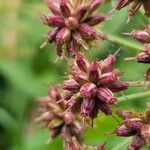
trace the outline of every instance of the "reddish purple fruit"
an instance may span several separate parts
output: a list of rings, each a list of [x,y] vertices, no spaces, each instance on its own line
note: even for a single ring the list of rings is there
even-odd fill
[[[116,9],[119,10],[129,5],[131,5],[130,9],[128,10],[129,14],[129,16],[131,16],[135,15],[135,13],[139,10],[142,5],[144,6],[145,14],[146,15],[149,17],[150,15],[150,1],[148,0],[119,0],[118,5],[117,3]]]
[[[80,54],[76,55],[76,59],[70,64],[72,72],[70,77],[69,75],[69,80],[65,81],[63,85],[64,89],[73,93],[72,97],[68,101],[71,103],[70,108],[71,110],[75,110],[74,108],[78,101],[79,101],[78,105],[78,110],[76,108],[76,111],[80,110],[82,116],[85,117],[89,117],[93,120],[98,114],[99,110],[100,110],[106,115],[111,115],[112,113],[112,109],[111,111],[110,105],[115,105],[117,104],[117,100],[113,93],[114,92],[119,92],[124,90],[128,88],[128,84],[125,82],[121,82],[120,79],[121,73],[120,75],[119,71],[114,70],[114,65],[116,61],[116,54],[117,53],[109,55],[106,59],[99,61],[93,61],[90,63],[84,56]]]
[[[150,148],[150,104],[148,104],[147,107],[147,109],[145,113],[140,113],[142,112],[137,113],[132,111],[121,111],[117,112],[118,115],[124,119],[124,120],[121,124],[114,132],[117,136],[132,136],[132,139],[130,145],[128,147],[129,150],[138,150],[142,148],[143,146],[147,146],[147,148]]]
[[[77,115],[73,112],[67,112],[66,110],[68,109],[67,102],[68,102],[67,99],[71,97],[70,93],[66,93],[62,90],[60,86],[56,85],[54,85],[50,87],[48,91],[48,96],[41,98],[38,100],[38,104],[40,105],[41,114],[40,115],[36,120],[44,123],[47,129],[49,129],[51,132],[51,138],[53,139],[60,135],[64,137],[69,137],[73,136],[81,143],[83,139],[82,131],[81,128],[82,128],[79,124],[77,119]]]
[[[44,24],[54,28],[54,31],[53,29],[49,31],[48,32],[46,36],[47,41],[51,43],[51,42],[55,43],[56,48],[58,57],[59,56],[72,56],[76,55],[83,47],[85,50],[89,50],[95,40],[102,39],[103,41],[107,37],[100,32],[94,29],[93,26],[94,26],[104,21],[107,17],[106,15],[99,13],[94,13],[94,12],[98,7],[102,5],[102,0],[90,0],[90,2],[86,3],[82,1],[62,0],[59,2],[51,0],[46,0],[46,3],[48,7],[53,14],[54,15],[44,15],[42,19]]]

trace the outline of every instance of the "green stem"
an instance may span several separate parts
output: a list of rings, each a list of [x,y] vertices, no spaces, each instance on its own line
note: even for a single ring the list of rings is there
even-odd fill
[[[130,41],[122,37],[111,35],[109,35],[108,38],[110,40],[114,42],[114,43],[119,45],[122,46],[135,50],[142,50],[144,48],[141,44],[137,43],[135,43],[132,41]]]
[[[150,91],[142,92],[141,93],[134,93],[134,94],[126,95],[126,97],[122,96],[122,97],[118,97],[119,102],[127,101],[127,98],[128,98],[129,100],[133,100],[138,98],[139,99],[139,98],[144,98],[150,96]],[[127,98],[126,97],[127,97]]]
[[[121,142],[111,149],[112,150],[119,150],[125,147],[131,140],[131,138],[127,138]]]
[[[150,82],[148,81],[127,81],[128,85],[131,87],[145,86],[143,85]]]

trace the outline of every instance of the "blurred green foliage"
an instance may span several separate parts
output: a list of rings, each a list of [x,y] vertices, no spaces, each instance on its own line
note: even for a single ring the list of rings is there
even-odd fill
[[[60,137],[48,144],[44,144],[50,135],[49,131],[36,124],[34,120],[37,115],[37,107],[35,103],[36,97],[45,95],[47,91],[47,86],[53,83],[58,83],[64,79],[68,70],[66,62],[58,60],[53,45],[48,45],[42,49],[39,48],[44,40],[43,35],[47,32],[48,28],[41,23],[40,16],[48,12],[43,0],[0,0],[0,149],[3,150],[56,150],[61,150],[63,145]],[[143,46],[133,40],[129,36],[125,37],[121,33],[130,31],[133,29],[142,29],[143,27],[141,23],[147,23],[148,21],[140,11],[134,18],[133,18],[129,24],[126,24],[127,16],[126,8],[119,12],[114,11],[108,20],[96,28],[101,29],[113,39],[117,41],[117,44],[113,43],[109,41],[98,43],[98,46],[94,47],[88,55],[89,59],[98,59],[106,57],[108,54],[113,52],[121,46],[123,47],[118,55],[117,67],[124,73],[123,79],[129,81],[140,80],[144,80],[144,73],[147,66],[133,62],[124,62],[122,58],[129,56],[134,56],[137,50],[141,49]],[[107,141],[107,148],[110,150],[124,150],[130,139],[119,138],[114,136],[106,136],[105,132],[110,132],[119,124],[111,117],[105,117],[102,113],[96,121],[95,129],[90,128],[86,130],[85,135],[87,144],[98,144]],[[149,98],[148,96],[147,98],[133,100],[126,102],[122,102],[120,105],[124,108],[139,110],[144,109]],[[109,2],[98,10],[104,12],[109,12],[112,8],[111,4]],[[131,88],[125,92],[126,95],[138,92],[142,92],[142,88]]]

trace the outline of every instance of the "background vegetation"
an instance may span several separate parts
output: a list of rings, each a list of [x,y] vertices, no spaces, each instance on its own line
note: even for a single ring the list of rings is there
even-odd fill
[[[0,150],[7,150],[58,150],[62,150],[62,141],[60,137],[48,144],[44,144],[50,135],[49,131],[36,124],[34,120],[37,115],[37,107],[35,103],[36,97],[45,95],[47,92],[47,86],[53,83],[57,83],[61,81],[65,78],[67,70],[69,70],[65,61],[61,61],[57,59],[53,45],[48,45],[41,50],[40,46],[44,40],[43,36],[46,32],[49,29],[41,23],[40,18],[43,14],[49,12],[43,0],[0,0]],[[134,62],[124,62],[122,58],[135,55],[136,51],[142,49],[142,45],[139,43],[134,41],[128,36],[123,36],[122,32],[129,32],[133,29],[142,29],[143,27],[142,23],[146,24],[148,21],[142,13],[141,9],[128,25],[126,24],[127,16],[127,10],[125,9],[119,12],[114,11],[109,19],[96,28],[102,29],[107,34],[116,42],[114,43],[108,41],[99,43],[91,51],[88,55],[89,59],[98,59],[106,57],[108,54],[113,52],[121,46],[123,47],[118,55],[117,69],[118,68],[125,73],[122,78],[129,81],[140,80],[144,80],[144,74],[148,66]],[[87,144],[98,144],[107,141],[107,146],[108,150],[123,150],[130,139],[119,138],[114,136],[107,136],[103,134],[106,132],[111,132],[119,124],[111,117],[106,117],[101,113],[99,117],[96,121],[95,129],[88,128],[85,135]],[[138,111],[145,109],[147,100],[149,101],[150,91],[146,92],[141,88],[131,88],[124,93],[130,98],[127,100],[119,94],[120,106],[125,109],[134,109]],[[99,9],[99,11],[106,12],[112,11],[112,4],[109,2]],[[136,92],[136,94],[128,96],[128,94],[132,94]]]

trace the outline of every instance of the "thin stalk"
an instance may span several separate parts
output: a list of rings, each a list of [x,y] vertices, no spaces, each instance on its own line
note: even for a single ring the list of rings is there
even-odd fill
[[[141,86],[145,86],[143,85],[149,83],[149,81],[127,81],[127,82],[130,87],[133,87],[138,86],[136,87]]]
[[[111,149],[112,150],[119,150],[126,146],[131,140],[131,138],[127,138],[121,142]]]
[[[135,93],[133,94],[127,95],[125,96],[129,99],[128,100],[132,100],[139,98],[137,99],[142,98],[149,97],[150,95],[150,91],[146,91],[146,92]],[[118,97],[119,102],[127,101],[127,100],[124,96],[120,96],[122,97]]]
[[[125,61],[132,61],[137,59],[134,57],[130,57],[128,58],[124,58]]]
[[[122,46],[135,50],[141,50],[145,48],[140,44],[136,43],[135,43],[132,41],[130,41],[124,38],[123,40],[123,37],[116,36],[112,35],[109,35],[108,38],[110,40],[114,42],[114,43],[119,45]]]

